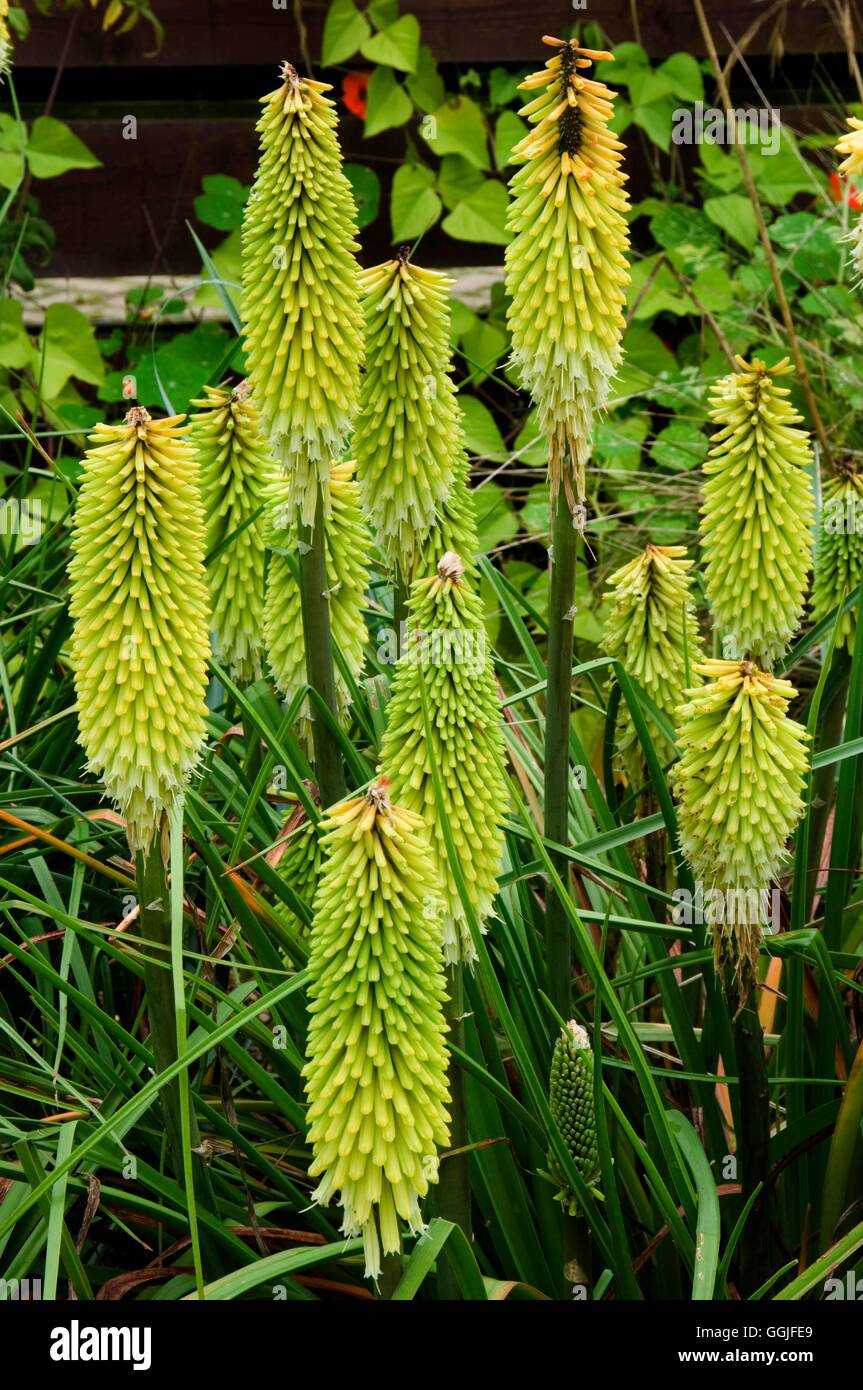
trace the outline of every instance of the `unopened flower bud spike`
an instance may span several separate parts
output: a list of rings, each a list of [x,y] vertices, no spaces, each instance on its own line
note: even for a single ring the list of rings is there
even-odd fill
[[[575,1021],[570,1021],[555,1042],[550,1072],[549,1105],[577,1171],[589,1188],[595,1188],[600,1171],[594,1100],[594,1061],[586,1030]],[[557,1197],[570,1217],[578,1213],[577,1198],[566,1179],[552,1150],[549,1151],[549,1163],[552,1175],[559,1187]]]
[[[854,462],[850,460],[822,482],[822,499],[818,524],[812,599],[813,618],[816,622],[824,618],[857,589],[863,579],[863,474],[857,471]],[[837,649],[844,647],[853,652],[856,629],[856,609],[853,605],[839,619]]]

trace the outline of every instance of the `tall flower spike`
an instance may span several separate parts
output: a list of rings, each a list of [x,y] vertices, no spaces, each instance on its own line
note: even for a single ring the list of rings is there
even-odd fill
[[[599,1175],[599,1159],[595,1115],[593,1058],[586,1030],[575,1021],[570,1021],[555,1042],[550,1073],[549,1104],[552,1115],[557,1123],[577,1170],[588,1186],[593,1186]],[[557,1196],[571,1215],[577,1214],[577,1200],[551,1151],[549,1158],[552,1175],[561,1187]]]
[[[432,766],[437,765],[446,800],[446,814],[471,901],[481,925],[491,913],[502,854],[502,824],[508,800],[503,772],[504,748],[499,701],[493,668],[487,649],[482,605],[457,554],[443,555],[434,574],[413,583],[409,602],[408,647],[397,666],[381,750],[380,770],[389,778],[394,798],[421,816],[428,827],[443,907],[443,944],[447,962],[472,961],[476,953],[450,862],[434,789]],[[431,737],[427,741],[423,707],[424,688]]]
[[[789,393],[777,380],[791,370],[786,359],[770,369],[757,358],[750,365],[738,356],[739,371],[720,380],[712,390],[710,419],[719,426],[703,469],[707,479],[703,489],[701,535],[705,558],[705,589],[716,622],[730,644],[729,656],[747,657],[769,669],[785,649],[800,620],[812,557],[813,495],[807,469],[812,457],[807,433],[796,427],[801,418],[786,399]]]
[[[364,503],[380,548],[401,576],[409,576],[415,568],[418,533],[430,529],[452,488],[455,470],[463,455],[461,412],[451,378],[449,290],[453,282],[443,274],[413,265],[403,255],[361,273],[360,281],[365,312],[367,359],[353,441]]]
[[[204,562],[204,530],[197,461],[178,416],[156,421],[143,408],[134,407],[121,425],[98,424],[91,433],[75,515],[70,568],[72,632],[71,655],[77,698],[80,741],[88,757],[88,767],[104,780],[106,792],[125,818],[132,850],[148,848],[164,811],[170,811],[199,758],[205,735],[205,699],[209,617]]]
[[[330,461],[340,456],[357,402],[362,351],[362,316],[359,302],[355,203],[344,170],[336,130],[336,107],[326,95],[329,85],[301,78],[288,62],[282,68],[283,85],[263,99],[263,113],[258,125],[262,152],[243,223],[243,318],[248,370],[262,424],[277,460],[288,472],[290,505],[302,508],[304,523],[313,523],[319,481],[327,498]]]
[[[217,660],[228,667],[233,678],[245,684],[260,677],[264,645],[263,622],[266,557],[263,514],[252,520],[264,501],[266,489],[275,472],[271,455],[261,435],[258,414],[249,397],[249,384],[245,381],[232,390],[204,386],[204,396],[191,402],[199,411],[190,419],[190,438],[198,452],[206,527],[206,546],[208,554],[233,537],[209,565],[208,579],[212,608],[213,648]]]
[[[514,148],[513,159],[522,165],[510,181],[513,198],[507,223],[514,236],[505,253],[514,363],[521,382],[538,405],[541,430],[548,438],[550,483],[553,502],[562,486],[571,511],[584,499],[586,466],[590,456],[595,417],[604,407],[622,355],[623,307],[629,284],[626,178],[619,164],[624,146],[608,128],[615,94],[602,83],[581,75],[595,61],[611,61],[612,55],[545,37],[557,50],[542,70],[525,79],[520,89],[537,94],[521,111],[534,127]]]
[[[841,173],[847,178],[863,175],[863,120],[850,115],[847,119],[849,129],[840,139],[835,146],[836,152],[846,156],[839,168]],[[852,250],[852,258],[859,276],[863,278],[863,216],[858,214],[848,235]]]
[[[364,663],[367,631],[362,609],[368,580],[367,558],[372,544],[362,516],[352,460],[331,465],[331,513],[324,526],[331,632],[354,679],[359,679]],[[267,579],[264,625],[268,659],[275,682],[288,702],[307,681],[300,588],[285,551],[296,558],[298,544],[296,525],[289,497],[289,483],[279,478],[270,488],[268,535],[271,551]],[[344,718],[350,705],[350,689],[340,669],[336,668],[336,689],[339,711]],[[311,712],[307,701],[300,714],[301,732],[307,747],[311,749]]]
[[[863,475],[855,470],[853,462],[849,461],[848,465],[823,481],[821,510],[819,517],[812,599],[813,616],[817,622],[826,616],[857,588],[863,578]],[[853,651],[856,627],[856,612],[853,606],[839,618],[838,646]]]
[[[385,781],[331,809],[322,824],[327,857],[317,892],[309,964],[311,1013],[304,1073],[308,1100],[308,1137],[314,1152],[309,1174],[321,1178],[313,1199],[325,1205],[337,1195],[343,1207],[345,1235],[363,1235],[367,1277],[378,1279],[382,1255],[399,1251],[399,1217],[416,1233],[424,1228],[418,1204],[437,1177],[437,1152],[449,1139],[446,1029],[443,1012],[445,989],[435,906],[436,880],[419,817],[390,801]]]
[[[682,756],[672,771],[672,781],[679,804],[680,843],[694,876],[705,888],[734,893],[733,911],[726,910],[714,925],[714,948],[717,971],[726,989],[744,999],[755,976],[763,904],[760,900],[787,858],[786,845],[804,807],[802,794],[807,767],[807,730],[788,716],[788,703],[797,693],[790,683],[758,669],[752,662],[709,660],[695,668],[709,683],[687,693],[690,699],[679,707],[677,736]]]
[[[608,581],[614,595],[602,640],[602,649],[621,663],[625,671],[641,685],[658,709],[672,719],[687,684],[687,665],[690,671],[701,658],[700,637],[691,596],[690,561],[683,546],[662,547],[648,544],[642,552],[614,573]],[[627,709],[622,708],[619,723],[619,746],[622,754],[635,755],[636,733]],[[647,718],[652,737],[670,754],[652,720]]]

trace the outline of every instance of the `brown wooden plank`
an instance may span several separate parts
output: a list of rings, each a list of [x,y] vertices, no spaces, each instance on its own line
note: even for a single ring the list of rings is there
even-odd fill
[[[448,60],[533,62],[542,53],[541,32],[558,32],[580,17],[598,22],[614,43],[634,37],[632,13],[637,12],[641,41],[655,58],[683,49],[700,55],[704,50],[690,0],[589,0],[585,8],[575,9],[571,0],[546,0],[536,8],[517,0],[414,0],[401,8],[418,15],[424,39],[439,58]],[[155,9],[167,28],[166,42],[160,52],[149,56],[153,43],[150,28],[142,21],[129,35],[115,36],[101,32],[98,12],[76,12],[75,29],[67,60],[71,67],[138,66],[265,65],[301,55],[291,0],[155,0]],[[783,29],[785,50],[790,53],[841,52],[844,45],[824,3],[789,4]],[[18,66],[55,66],[66,38],[69,17],[31,15],[32,33],[16,54]],[[719,50],[729,51],[729,36],[738,41],[754,21],[771,7],[748,0],[704,0]],[[313,62],[319,59],[322,24],[327,5],[321,0],[305,0],[303,10]],[[764,54],[775,20],[766,19],[749,51]]]

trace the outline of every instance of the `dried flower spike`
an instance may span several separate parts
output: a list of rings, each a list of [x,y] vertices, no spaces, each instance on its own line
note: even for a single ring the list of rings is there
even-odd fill
[[[588,1186],[593,1186],[599,1175],[599,1159],[595,1115],[593,1058],[586,1030],[575,1021],[570,1021],[555,1042],[550,1073],[549,1104],[552,1115],[560,1129],[570,1155],[578,1171]],[[551,1151],[549,1161],[553,1178],[561,1186],[557,1196],[571,1216],[577,1213],[577,1200]]]
[[[119,425],[99,424],[91,433],[75,515],[70,568],[72,633],[71,654],[78,705],[79,739],[87,754],[89,768],[104,780],[106,792],[125,818],[132,850],[149,848],[162,815],[182,792],[199,757],[205,736],[205,700],[209,618],[204,563],[204,531],[196,454],[187,441],[182,415],[155,421],[139,406]]]
[[[313,524],[319,482],[327,498],[330,461],[340,456],[357,402],[362,351],[362,316],[359,302],[355,203],[345,174],[336,131],[336,106],[326,95],[329,85],[300,77],[290,64],[283,65],[283,84],[263,99],[263,113],[258,124],[261,143],[260,161],[247,205],[243,229],[243,318],[248,371],[264,430],[276,459],[288,472],[290,505],[302,509],[304,523]]]
[[[513,198],[507,222],[514,236],[505,253],[514,363],[522,384],[538,405],[540,425],[549,442],[549,472],[553,502],[562,486],[571,511],[585,498],[585,475],[596,416],[604,407],[622,355],[623,307],[629,284],[626,178],[619,164],[624,146],[608,128],[615,94],[601,82],[584,77],[582,71],[596,61],[610,61],[613,55],[580,48],[576,43],[546,39],[556,50],[543,69],[524,80],[520,88],[535,95],[521,111],[534,128],[516,145],[512,158],[522,165],[510,182]]]
[[[800,620],[812,557],[813,495],[807,468],[812,460],[808,435],[796,426],[801,418],[787,401],[788,392],[777,379],[791,370],[786,359],[770,369],[757,358],[750,364],[738,356],[739,370],[716,383],[711,396],[711,420],[719,426],[703,469],[707,479],[703,489],[701,534],[705,557],[706,594],[716,622],[730,644],[729,656],[746,657],[769,669],[785,649]]]
[[[420,818],[391,801],[384,780],[369,790],[332,808],[321,824],[326,860],[317,892],[309,963],[311,1016],[304,1073],[308,1098],[308,1138],[314,1149],[309,1175],[322,1179],[312,1196],[323,1205],[338,1197],[343,1207],[345,1235],[363,1235],[367,1277],[379,1278],[382,1255],[399,1251],[399,1218],[415,1233],[423,1229],[419,1203],[437,1177],[437,1151],[449,1138],[446,1030],[443,1012],[445,989],[435,905],[436,880]]]

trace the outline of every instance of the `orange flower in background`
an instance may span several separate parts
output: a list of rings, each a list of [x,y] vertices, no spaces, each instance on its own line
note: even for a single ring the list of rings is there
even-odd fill
[[[352,72],[345,75],[342,81],[342,98],[346,108],[361,119],[365,120],[366,110],[366,98],[370,75],[369,71],[363,72]]]
[[[847,201],[850,208],[857,211],[863,210],[863,196],[853,185],[849,185],[846,176],[833,171],[829,179],[833,200],[839,203]]]

